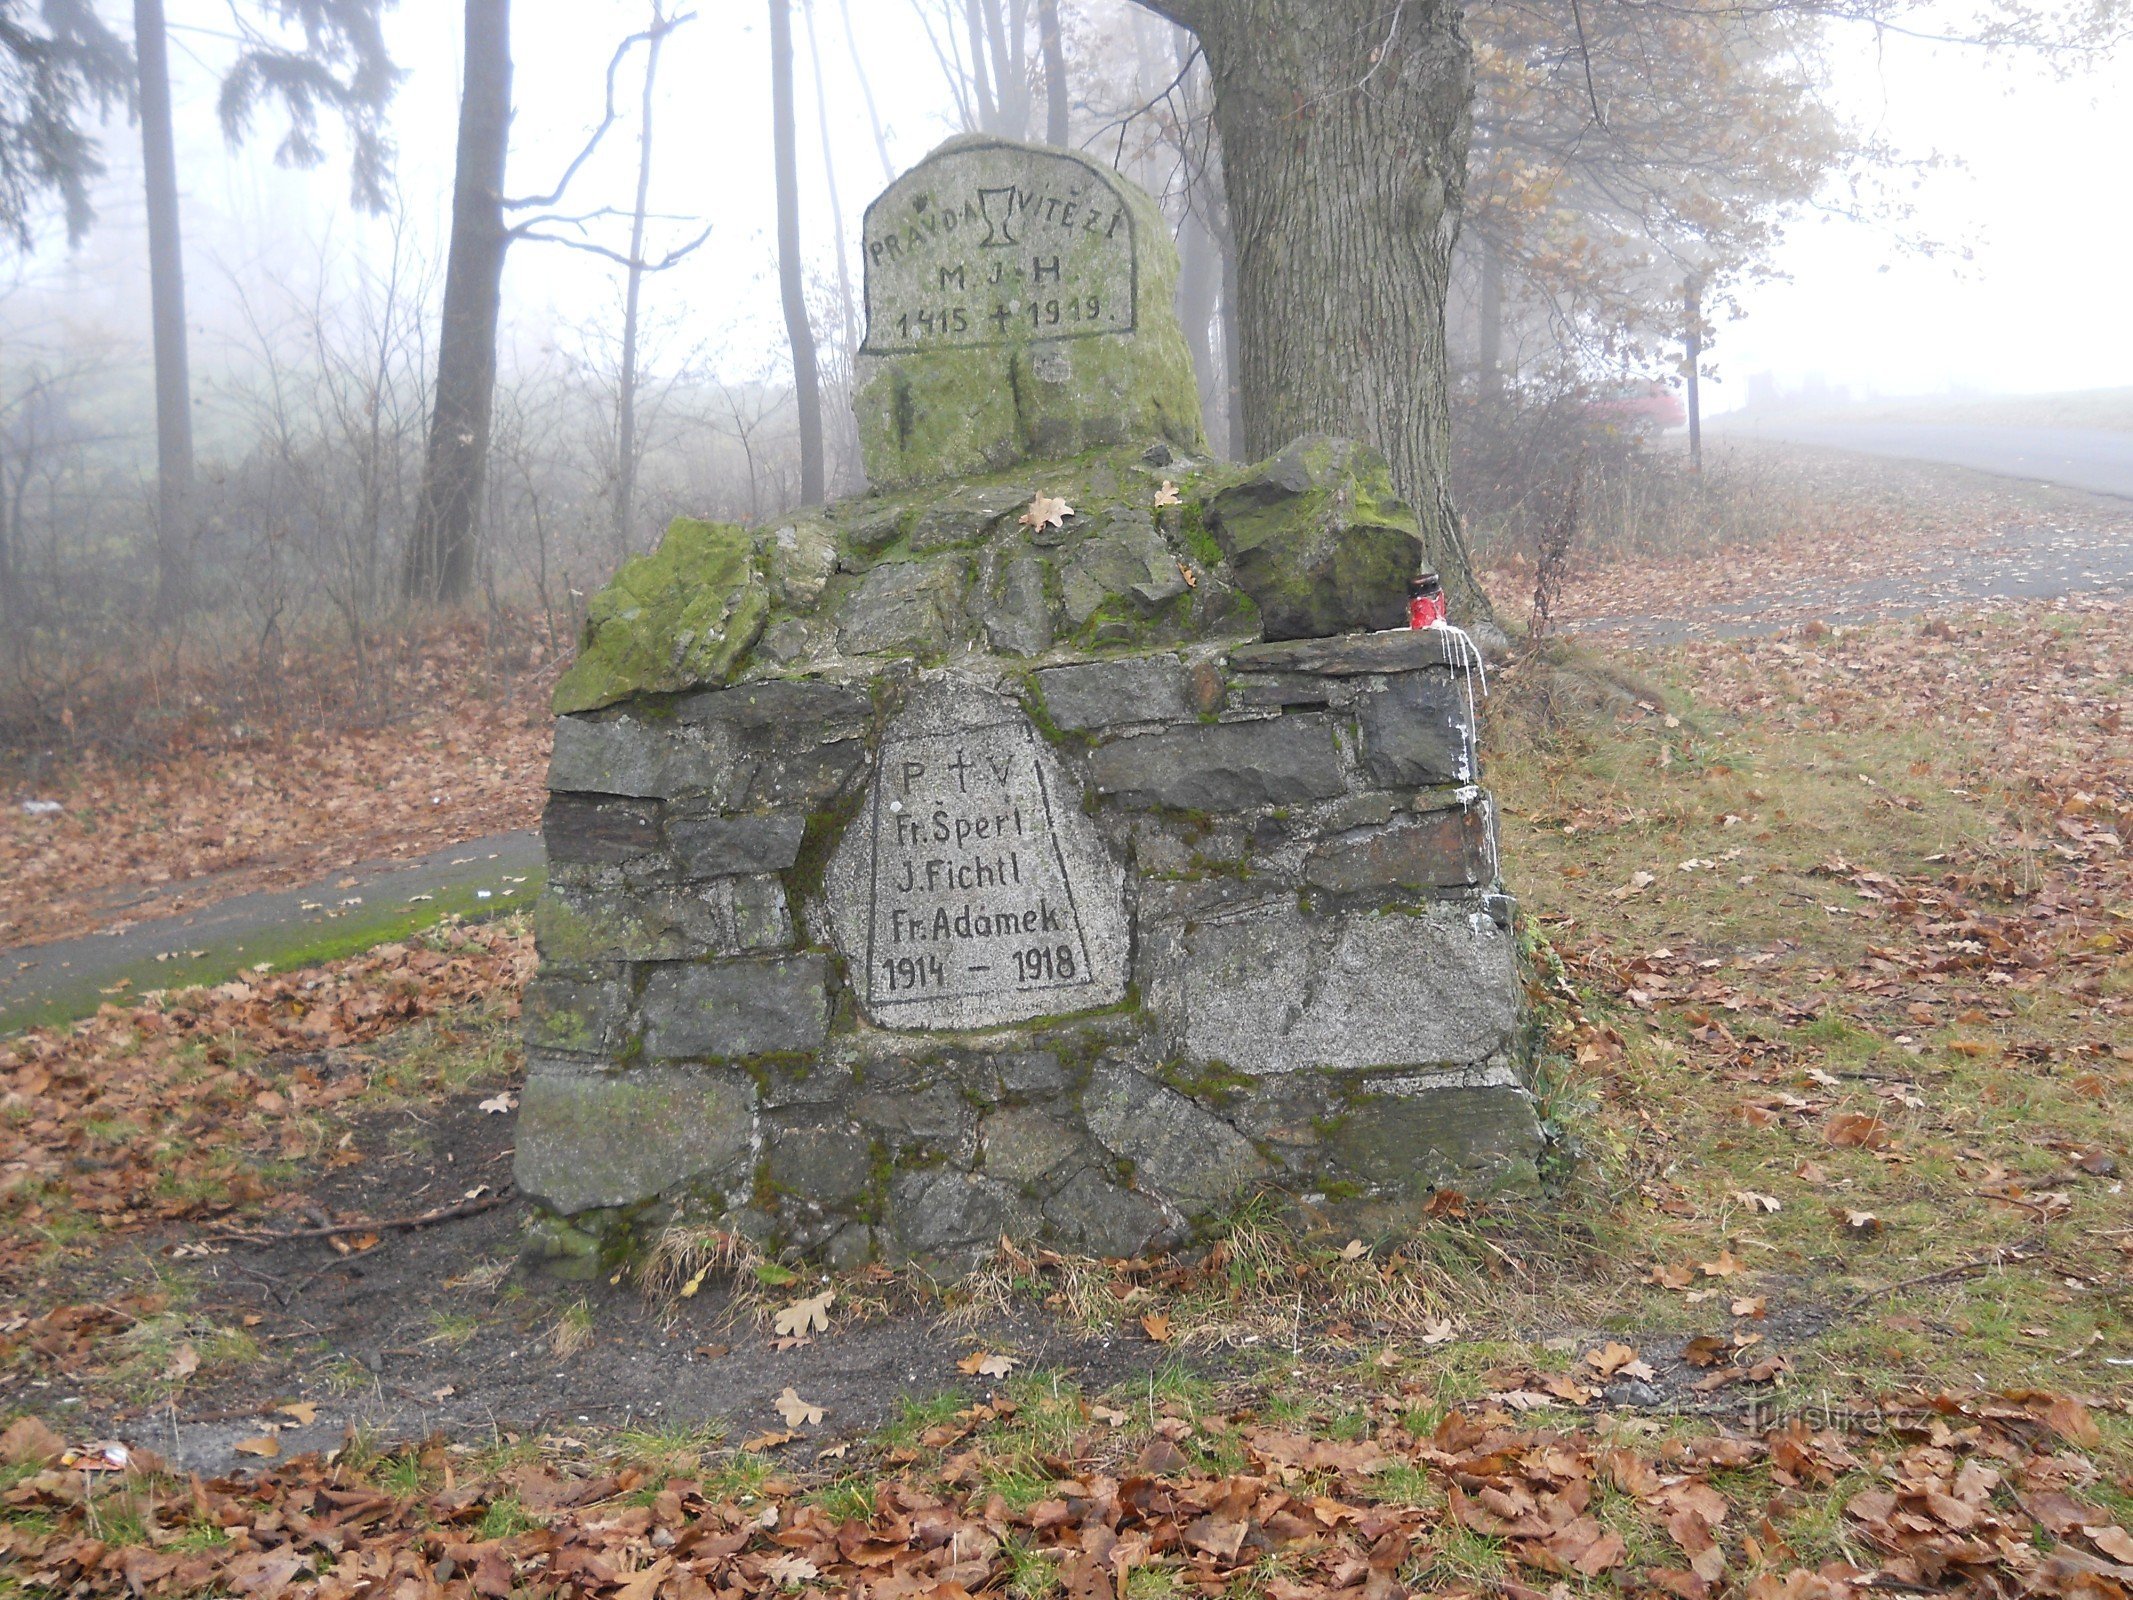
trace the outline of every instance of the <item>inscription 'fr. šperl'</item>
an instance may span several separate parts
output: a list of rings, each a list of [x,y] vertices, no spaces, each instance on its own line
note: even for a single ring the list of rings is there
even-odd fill
[[[1135,221],[1130,207],[1101,167],[1075,155],[1003,144],[965,146],[931,160],[886,191],[867,212],[863,234],[867,320],[865,353],[876,355],[1015,344],[1134,332],[1136,325]]]

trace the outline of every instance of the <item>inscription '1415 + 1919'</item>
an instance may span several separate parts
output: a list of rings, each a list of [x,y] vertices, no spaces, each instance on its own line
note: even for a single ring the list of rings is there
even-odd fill
[[[1076,882],[1093,841],[1066,837],[1082,818],[1055,810],[1057,778],[1027,721],[910,737],[883,744],[868,816],[871,849],[863,994],[866,1011],[893,1026],[977,1026],[1104,1003],[1122,986],[1121,953],[1107,902],[1117,891],[1100,881]]]

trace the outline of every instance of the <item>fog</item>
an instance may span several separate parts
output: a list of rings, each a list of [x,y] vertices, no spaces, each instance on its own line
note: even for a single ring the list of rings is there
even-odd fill
[[[1771,266],[1715,331],[1706,404],[1714,412],[1745,403],[1750,377],[1766,373],[1781,390],[1838,389],[1856,396],[2071,389],[2133,382],[2133,328],[2112,313],[2133,233],[2114,175],[2133,140],[2133,65],[2119,60],[2061,77],[2029,57],[1837,25],[1828,53],[1836,104],[1910,156],[1940,161],[1905,192],[1914,212],[1901,221],[1847,217],[1835,202],[1794,218]],[[349,207],[344,165],[297,172],[274,164],[272,120],[239,152],[225,145],[214,116],[215,81],[232,45],[222,0],[172,0],[174,87],[198,404],[211,427],[217,370],[241,363],[258,330],[317,292],[329,299],[398,250],[433,276],[441,271],[458,89],[460,8],[440,0],[403,4],[389,19],[390,42],[407,75],[392,112],[400,219],[361,216]],[[654,251],[712,223],[710,243],[647,290],[652,369],[692,355],[732,380],[774,376],[784,358],[773,262],[766,25],[757,6],[709,6],[666,47],[657,113]],[[0,328],[17,341],[99,337],[120,360],[145,360],[147,280],[136,132],[121,120],[103,129],[109,173],[97,190],[98,224],[82,248],[69,250],[53,225],[14,273],[27,290],[0,307]],[[521,194],[549,189],[600,116],[603,70],[614,41],[641,21],[641,7],[613,0],[518,0],[511,187]],[[829,207],[806,28],[797,29],[804,243],[814,273],[829,278],[833,224],[851,238],[884,173],[836,0],[814,0],[841,217]],[[609,261],[549,244],[515,248],[506,275],[505,366],[594,343],[617,316],[620,274]],[[849,0],[849,20],[872,85],[890,161],[901,168],[956,127],[947,79],[907,0]],[[624,117],[572,187],[572,210],[626,203],[636,156],[632,73],[623,74]],[[147,446],[146,396],[140,411],[117,422]]]
[[[1918,158],[1937,154],[1950,164],[1924,174],[1908,196],[1916,212],[1899,230],[1825,214],[1796,221],[1774,263],[1784,278],[1748,293],[1743,319],[1718,331],[1716,398],[1721,405],[1742,403],[1748,374],[1768,370],[1788,389],[1817,379],[1860,395],[2067,390],[2133,384],[2133,326],[2116,311],[2133,245],[2133,215],[2123,203],[2122,153],[2133,149],[2133,62],[2117,58],[2062,78],[2031,57],[1842,27],[1829,54],[1836,98],[1849,114]],[[1914,233],[1941,247],[1929,255],[1907,245]]]

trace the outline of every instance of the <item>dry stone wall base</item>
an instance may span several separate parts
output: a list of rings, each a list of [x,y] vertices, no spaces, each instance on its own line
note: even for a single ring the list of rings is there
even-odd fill
[[[1409,1221],[1432,1190],[1532,1183],[1541,1135],[1518,1069],[1518,986],[1492,807],[1475,767],[1475,685],[1450,635],[1394,630],[1422,543],[1381,456],[1354,441],[1311,437],[1248,469],[1199,461],[1199,401],[1172,305],[1178,263],[1155,203],[1109,169],[1076,154],[981,139],[951,141],[879,197],[864,224],[868,326],[856,406],[872,492],[759,531],[682,519],[593,602],[584,648],[558,688],[537,978],[524,999],[528,1068],[517,1139],[517,1181],[538,1207],[527,1250],[566,1275],[592,1276],[653,1225],[685,1217],[844,1266],[873,1258],[965,1266],[1008,1235],[1118,1257],[1180,1241],[1265,1190],[1317,1224],[1357,1231]]]
[[[763,683],[562,719],[553,779],[560,786],[649,773],[637,794],[559,787],[547,813],[556,877],[538,914],[542,968],[525,1004],[531,1062],[519,1143],[519,1181],[552,1215],[534,1239],[567,1269],[584,1262],[583,1236],[680,1212],[833,1261],[918,1259],[953,1268],[986,1253],[1002,1233],[1110,1255],[1172,1244],[1264,1189],[1341,1228],[1394,1224],[1446,1184],[1470,1192],[1533,1182],[1541,1138],[1516,1066],[1520,1020],[1509,902],[1498,891],[1492,802],[1445,763],[1387,783],[1384,749],[1471,751],[1464,686],[1440,635],[1406,632],[1280,647],[1206,645],[1023,668],[996,656]],[[1244,692],[1279,681],[1286,710]]]

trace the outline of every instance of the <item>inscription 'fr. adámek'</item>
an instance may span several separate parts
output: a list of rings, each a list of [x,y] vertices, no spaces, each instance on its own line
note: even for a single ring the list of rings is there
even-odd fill
[[[868,842],[863,939],[847,953],[865,960],[861,1005],[874,1020],[893,1027],[976,1028],[1111,1003],[1124,993],[1125,946],[1117,873],[1071,797],[1057,794],[1062,777],[1026,719],[894,739],[882,745],[864,819]]]
[[[883,355],[1047,341],[1135,331],[1137,288],[1132,211],[1100,167],[1077,156],[1010,145],[961,145],[928,159],[896,182],[867,209],[863,231],[868,354]]]

